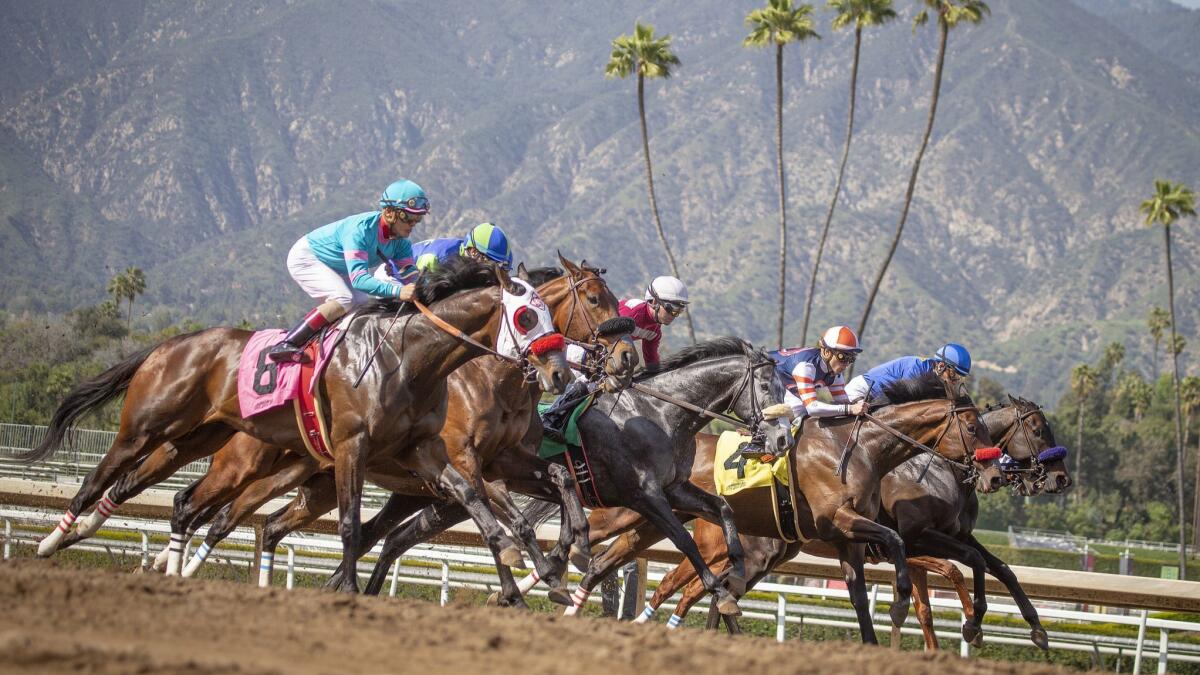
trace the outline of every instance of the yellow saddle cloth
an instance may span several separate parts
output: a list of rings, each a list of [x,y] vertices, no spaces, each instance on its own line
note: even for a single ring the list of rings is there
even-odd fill
[[[750,488],[771,487],[773,477],[785,486],[789,485],[789,476],[788,461],[782,457],[769,464],[761,462],[755,457],[747,457],[736,454],[743,445],[750,442],[751,437],[735,431],[725,431],[718,438],[714,463],[714,481],[719,495],[731,495]]]

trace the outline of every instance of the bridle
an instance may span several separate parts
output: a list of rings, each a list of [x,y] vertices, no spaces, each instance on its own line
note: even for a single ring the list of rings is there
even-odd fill
[[[1028,410],[1021,410],[1020,406],[1014,402],[1007,406],[1002,404],[1001,408],[1012,408],[1015,412],[1015,419],[1010,428],[996,445],[1007,454],[1006,448],[1019,431],[1022,435],[1030,452],[1028,460],[1029,466],[1025,468],[1018,467],[1008,468],[1003,468],[1003,473],[1015,475],[1025,473],[1030,474],[1030,479],[1036,486],[1045,480],[1047,469],[1034,450],[1035,444],[1026,420],[1030,417],[1042,412],[1041,406],[1031,403],[1032,408]],[[1017,490],[1017,483],[1013,482],[1013,491]]]
[[[963,484],[973,484],[980,476],[969,450],[970,444],[959,415],[969,411],[977,411],[977,406],[960,404],[953,400],[949,400],[949,409],[947,415],[947,421],[931,447],[924,444],[896,429],[872,413],[865,411],[858,416],[845,446],[835,474],[840,476],[843,484],[847,481],[847,471],[851,452],[858,443],[858,436],[864,421],[870,421],[894,437],[931,456],[916,481],[921,482],[935,457],[939,458],[964,474]],[[956,427],[965,452],[962,461],[949,459],[936,450],[952,426]]]
[[[580,306],[580,288],[591,282],[598,282],[605,292],[611,293],[606,281],[601,275],[605,273],[606,269],[590,267],[585,264],[579,267],[588,274],[577,278],[568,272],[566,276],[568,283],[567,292],[571,295],[566,326],[561,331],[567,343],[580,347],[585,353],[584,363],[578,364],[581,370],[593,375],[603,369],[603,365],[612,357],[618,343],[629,338],[625,337],[615,341],[611,346],[605,346],[599,339],[599,328],[586,309],[579,312],[583,318],[583,322],[588,332],[588,337],[584,342],[567,337],[574,321],[577,310]]]

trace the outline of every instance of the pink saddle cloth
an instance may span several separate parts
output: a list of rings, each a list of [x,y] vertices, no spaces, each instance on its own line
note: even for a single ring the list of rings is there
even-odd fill
[[[238,397],[242,418],[248,418],[281,406],[300,396],[301,364],[291,362],[277,363],[267,359],[267,351],[285,337],[286,331],[278,329],[255,331],[245,346],[240,360],[238,372]],[[315,365],[314,384],[327,365],[338,331],[332,329],[327,331]]]

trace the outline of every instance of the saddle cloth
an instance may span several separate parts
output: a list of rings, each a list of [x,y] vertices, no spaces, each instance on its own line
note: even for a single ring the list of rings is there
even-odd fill
[[[729,430],[722,433],[718,439],[713,466],[715,484],[719,495],[732,495],[747,489],[771,486],[773,480],[778,480],[785,486],[789,485],[789,471],[788,462],[777,460],[771,463],[763,463],[755,455],[747,456],[737,454],[745,445],[751,443],[751,437],[736,431]]]
[[[570,471],[575,482],[576,493],[580,498],[582,504],[590,508],[604,508],[605,505],[600,498],[594,475],[578,427],[578,418],[590,408],[595,397],[593,393],[580,402],[571,413],[565,426],[564,436],[568,443],[564,444],[544,436],[538,451],[539,458],[564,463]],[[550,407],[552,403],[538,403],[539,415]]]

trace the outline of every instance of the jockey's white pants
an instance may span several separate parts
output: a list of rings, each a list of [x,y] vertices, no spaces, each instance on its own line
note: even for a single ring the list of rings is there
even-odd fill
[[[845,390],[846,394],[851,402],[855,402],[867,398],[870,392],[871,386],[869,382],[861,375],[853,377],[846,385]]]
[[[287,259],[287,267],[290,275],[308,295],[320,301],[335,301],[346,310],[370,300],[374,297],[351,287],[350,279],[324,264],[314,255],[306,236],[299,239],[290,250]]]

